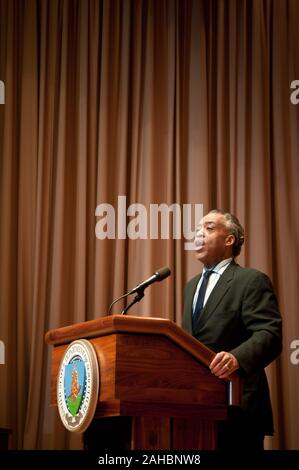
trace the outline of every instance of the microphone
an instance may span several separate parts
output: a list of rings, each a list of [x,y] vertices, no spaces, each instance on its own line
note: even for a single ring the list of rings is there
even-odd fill
[[[153,283],[157,281],[161,281],[170,275],[172,273],[168,267],[163,267],[156,271],[151,277],[139,284],[134,288],[130,291],[113,301],[110,305],[108,311],[108,316],[110,313],[113,305],[117,302],[123,298],[127,297],[129,295],[136,293],[136,295],[133,300],[133,301],[120,313],[124,315],[132,305],[141,300],[144,296],[144,289]]]
[[[170,269],[167,267],[163,267],[156,271],[151,277],[139,284],[129,292],[129,294],[133,294],[133,293],[142,291],[151,284],[157,281],[161,281],[170,275],[171,273]]]

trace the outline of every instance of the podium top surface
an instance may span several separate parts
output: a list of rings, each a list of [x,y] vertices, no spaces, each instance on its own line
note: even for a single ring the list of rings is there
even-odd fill
[[[47,344],[56,346],[69,343],[80,338],[91,338],[116,334],[136,334],[159,335],[165,336],[189,353],[198,360],[200,360],[204,365],[208,366],[214,357],[215,353],[170,320],[161,318],[117,315],[112,315],[97,319],[71,325],[51,330],[46,333],[45,340]]]

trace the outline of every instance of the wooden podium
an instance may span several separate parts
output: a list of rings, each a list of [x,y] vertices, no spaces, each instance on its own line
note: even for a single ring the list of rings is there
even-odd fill
[[[216,438],[217,421],[226,419],[228,405],[239,405],[240,380],[237,374],[232,374],[231,380],[226,382],[215,377],[210,371],[208,367],[215,353],[169,320],[157,318],[148,318],[133,316],[113,315],[49,331],[46,335],[46,342],[54,347],[52,353],[51,396],[51,405],[57,405],[56,393],[57,375],[60,361],[65,350],[72,341],[85,338],[91,342],[95,349],[99,365],[100,385],[98,402],[93,422],[85,434],[85,448],[144,449],[178,450],[195,449],[215,449],[217,445]]]

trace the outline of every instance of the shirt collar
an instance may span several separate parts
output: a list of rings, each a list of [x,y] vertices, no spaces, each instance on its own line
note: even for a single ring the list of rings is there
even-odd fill
[[[212,268],[212,271],[218,274],[221,274],[222,269],[228,265],[229,264],[230,264],[233,259],[232,257],[231,257],[224,260],[223,260],[217,264]],[[203,270],[203,275],[206,271],[210,270],[208,268],[204,267]]]

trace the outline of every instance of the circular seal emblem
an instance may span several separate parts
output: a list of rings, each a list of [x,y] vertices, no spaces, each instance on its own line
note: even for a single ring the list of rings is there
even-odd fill
[[[99,384],[99,374],[97,357],[94,348],[90,342],[84,339],[73,341],[69,346],[63,356],[58,370],[57,391],[57,401],[59,413],[64,426],[70,431],[80,433],[84,432],[90,424],[93,418],[98,400]]]

